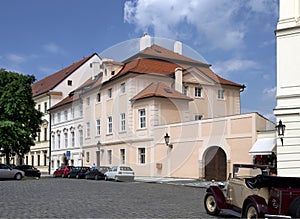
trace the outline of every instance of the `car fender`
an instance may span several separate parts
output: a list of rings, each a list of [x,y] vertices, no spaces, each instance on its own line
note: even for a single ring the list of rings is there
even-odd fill
[[[258,215],[260,218],[264,216],[267,212],[268,208],[267,204],[264,198],[261,197],[256,195],[251,195],[246,198],[243,204],[242,213],[243,216],[248,204],[251,202],[255,205],[259,215]]]
[[[207,188],[206,192],[209,192],[213,194],[217,203],[217,207],[219,210],[223,209],[227,209],[226,199],[222,190],[217,186],[209,186],[211,187]]]

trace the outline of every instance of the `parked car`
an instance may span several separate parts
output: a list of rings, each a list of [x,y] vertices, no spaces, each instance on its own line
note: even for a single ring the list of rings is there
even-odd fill
[[[60,177],[64,178],[69,176],[68,175],[70,171],[73,167],[73,166],[64,165],[59,167],[54,171],[53,176],[54,177]]]
[[[113,166],[110,170],[105,173],[105,178],[106,182],[107,180],[124,181],[134,181],[134,172],[130,167],[126,166]]]
[[[14,168],[14,169],[18,169],[23,171],[25,172],[25,176],[31,177],[35,177],[40,178],[41,174],[40,170],[39,170],[33,166],[31,165],[19,165],[15,167]]]
[[[21,180],[25,175],[24,171],[16,169],[11,168],[11,167],[5,164],[1,164],[0,162],[0,179],[12,179]]]
[[[233,167],[234,172],[233,177],[230,177],[224,185],[219,184],[209,186],[206,191],[206,194],[204,200],[204,206],[208,214],[216,216],[223,212],[232,215],[247,218],[280,218],[300,218],[300,178],[296,177],[289,177],[269,176],[269,166],[250,165],[244,164],[235,164]]]
[[[101,166],[99,167],[93,168],[86,172],[85,175],[85,179],[93,179],[97,180],[101,179],[105,179],[105,174],[109,169],[110,171],[110,168],[105,166]]]
[[[80,179],[85,178],[85,173],[90,170],[90,167],[82,167],[76,166],[78,167],[73,167],[71,171],[69,172],[68,177],[69,178],[75,178]]]

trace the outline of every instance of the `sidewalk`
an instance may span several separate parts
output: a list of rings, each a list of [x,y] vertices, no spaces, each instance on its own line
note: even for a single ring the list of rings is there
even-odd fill
[[[207,181],[201,181],[196,179],[186,178],[181,178],[163,177],[159,177],[135,176],[135,181],[139,182],[152,183],[162,183],[176,185],[189,186],[193,187],[206,188],[210,186],[212,184],[219,184],[223,182]],[[52,177],[54,176],[47,174],[49,173],[42,173],[41,177],[43,178]]]
[[[163,183],[177,185],[188,186],[195,187],[206,188],[210,186],[212,184],[219,184],[223,182],[207,181],[201,181],[196,179],[184,178],[179,178],[161,177],[163,178],[157,177],[147,177],[135,176],[135,181],[149,183]]]

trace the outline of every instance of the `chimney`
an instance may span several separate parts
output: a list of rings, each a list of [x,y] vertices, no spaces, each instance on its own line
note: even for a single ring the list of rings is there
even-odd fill
[[[100,63],[98,62],[92,62],[91,65],[92,69],[93,67],[92,76],[92,80],[94,80],[97,74],[98,76],[100,69]]]
[[[175,90],[181,93],[182,93],[182,68],[179,68],[179,67],[175,69]]]
[[[141,51],[151,46],[151,39],[150,35],[148,35],[147,33],[143,35],[140,39],[140,51]]]
[[[180,41],[176,41],[174,44],[174,52],[179,54],[182,55],[182,43]]]

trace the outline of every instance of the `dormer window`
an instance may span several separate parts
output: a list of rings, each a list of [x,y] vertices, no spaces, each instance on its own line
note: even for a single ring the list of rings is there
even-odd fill
[[[202,88],[198,87],[195,87],[195,97],[202,97]]]

